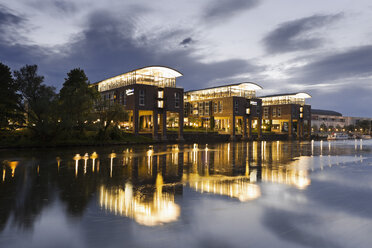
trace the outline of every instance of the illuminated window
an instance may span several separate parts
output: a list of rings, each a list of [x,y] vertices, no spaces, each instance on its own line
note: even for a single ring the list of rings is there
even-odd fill
[[[139,93],[139,104],[140,106],[144,106],[145,104],[145,92],[144,90],[140,90]]]
[[[205,102],[205,115],[209,115],[210,113],[209,114],[210,110],[210,107],[209,102]]]
[[[164,103],[163,100],[158,100],[158,108],[163,108],[164,107]]]
[[[203,104],[204,106],[203,102],[199,102],[199,110],[198,108],[199,112],[199,115],[203,115],[204,114],[203,111]]]
[[[216,113],[218,112],[218,104],[219,103],[215,102],[213,104],[213,112]]]
[[[179,108],[180,102],[180,96],[179,92],[175,92],[174,97],[175,95],[175,108]]]
[[[195,103],[193,105],[193,115],[198,115],[198,105],[199,104]]]
[[[158,92],[158,97],[159,99],[163,99],[164,95],[164,91],[160,90]]]

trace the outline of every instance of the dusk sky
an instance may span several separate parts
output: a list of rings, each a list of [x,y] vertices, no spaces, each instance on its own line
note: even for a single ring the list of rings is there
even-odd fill
[[[165,65],[179,70],[184,76],[178,79],[177,84],[187,90],[247,81],[255,82],[265,89],[257,92],[258,96],[275,93],[307,91],[313,98],[308,101],[315,108],[334,110],[346,115],[372,117],[372,0],[314,0],[310,1],[288,0],[190,0],[186,1],[164,0],[150,1],[146,0],[108,0],[104,1],[80,0],[71,1],[59,0],[0,0],[0,61],[15,70],[27,64],[37,64],[47,84],[60,89],[68,71],[77,67],[83,68],[92,83],[113,76],[147,65]]]

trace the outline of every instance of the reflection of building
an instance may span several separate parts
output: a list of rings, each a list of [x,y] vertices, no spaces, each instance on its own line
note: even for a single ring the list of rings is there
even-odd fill
[[[139,131],[152,131],[154,139],[157,139],[158,133],[158,123],[160,123],[162,135],[162,139],[166,139],[167,120],[172,123],[168,124],[173,127],[178,127],[179,131],[179,138],[182,139],[183,133],[183,88],[176,88],[176,78],[183,75],[179,72],[170,68],[162,66],[150,66],[131,71],[96,83],[95,85],[105,101],[112,103],[116,102],[124,106],[126,110],[130,111],[130,121],[127,127],[132,129],[133,133],[137,135]]]
[[[259,85],[252,83],[239,83],[204,89],[185,92],[185,107],[186,125],[193,127],[211,128],[220,132],[225,132],[230,134],[232,139],[234,139],[236,134],[241,134],[244,138],[251,137],[252,128],[256,130],[260,136],[261,132],[261,114],[260,110],[262,101],[256,98],[256,90],[262,89]]]
[[[190,174],[184,177],[185,182],[188,182],[190,187],[194,189],[198,192],[204,193],[209,193],[221,195],[228,196],[232,198],[236,198],[243,202],[246,201],[253,200],[261,196],[261,194],[259,186],[250,182],[249,178],[244,176],[240,177],[212,176],[200,176],[197,174]]]
[[[100,188],[100,194],[99,201],[100,207],[105,209],[117,215],[120,215],[132,218],[140,224],[148,226],[153,226],[176,221],[180,214],[180,208],[174,201],[174,195],[167,192],[163,192],[163,181],[162,177],[159,173],[156,180],[156,187],[152,199],[145,199],[143,195],[138,192],[134,192],[132,185],[127,183],[124,190],[120,188],[107,189],[103,184]]]
[[[264,130],[280,133],[288,133],[290,139],[295,131],[298,138],[302,138],[305,134],[309,136],[311,133],[311,106],[305,104],[305,99],[312,97],[306,93],[291,93],[289,94],[281,94],[271,95],[260,97],[262,100],[262,116],[264,124],[263,125]]]

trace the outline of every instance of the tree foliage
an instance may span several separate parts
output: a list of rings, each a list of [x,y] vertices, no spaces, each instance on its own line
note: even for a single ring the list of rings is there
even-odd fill
[[[59,98],[60,104],[60,110],[62,122],[65,129],[72,129],[83,130],[85,124],[89,119],[93,110],[95,100],[98,98],[98,93],[94,87],[89,87],[89,82],[88,78],[83,70],[79,68],[75,68],[68,73],[62,88],[60,92]]]
[[[20,96],[17,92],[19,88],[13,79],[10,68],[4,64],[0,63],[0,129],[14,128],[20,125],[23,120],[23,116],[20,110]]]
[[[119,122],[127,120],[129,117],[128,113],[124,108],[123,106],[119,104],[114,102],[110,102],[110,100],[106,100],[102,98],[104,97],[99,97],[96,103],[95,114],[96,117],[98,121],[99,120],[97,124],[99,125],[99,133],[98,135],[100,139],[104,139],[105,138],[107,134],[107,130],[110,126],[111,125],[117,126]]]
[[[37,65],[26,65],[19,70],[14,72],[15,80],[16,83],[19,87],[19,91],[22,97],[21,104],[21,109],[26,115],[26,124],[29,129],[33,130],[36,135],[40,136],[40,139],[44,140],[50,138],[56,132],[55,128],[56,122],[56,95],[54,87],[43,85],[44,77],[37,74]]]

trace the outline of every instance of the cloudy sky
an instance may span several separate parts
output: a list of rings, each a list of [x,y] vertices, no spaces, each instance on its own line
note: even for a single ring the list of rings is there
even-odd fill
[[[372,117],[372,2],[368,0],[315,0],[309,1],[287,0],[191,0],[184,1],[168,0],[108,0],[102,1],[94,0],[0,0],[0,61],[15,70],[26,64],[38,64],[41,74],[45,75],[47,84],[60,88],[68,71],[73,68],[79,67],[85,70],[92,83],[140,67],[150,65],[167,65],[180,71],[185,75],[177,81],[186,90],[237,82],[248,81],[256,82],[265,88],[256,95],[304,91],[314,96],[309,102],[313,107],[338,111],[346,115]]]

